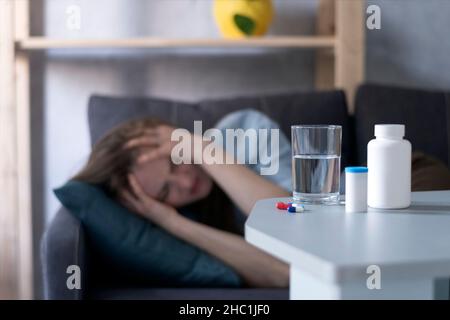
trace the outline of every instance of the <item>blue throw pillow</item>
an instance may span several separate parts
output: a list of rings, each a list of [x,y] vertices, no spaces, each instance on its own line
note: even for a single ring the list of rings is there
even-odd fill
[[[70,181],[63,186],[54,190],[57,197],[68,210],[81,221],[88,236],[97,250],[113,263],[122,269],[135,274],[145,279],[147,283],[158,285],[164,284],[172,286],[207,287],[238,287],[242,284],[239,277],[230,267],[196,247],[176,238],[143,218],[131,212],[112,199],[99,187],[78,181]]]

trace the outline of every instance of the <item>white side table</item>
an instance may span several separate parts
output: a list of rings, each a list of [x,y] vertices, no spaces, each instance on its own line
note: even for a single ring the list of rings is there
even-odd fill
[[[290,299],[421,299],[448,298],[450,271],[450,191],[436,191],[434,192],[416,192],[412,194],[412,205],[408,209],[394,210],[378,210],[369,208],[367,213],[345,213],[344,206],[329,206],[307,205],[305,212],[293,214],[274,208],[277,201],[289,201],[289,198],[265,199],[256,203],[245,225],[245,237],[248,242],[290,264]],[[378,283],[382,288],[376,289]]]

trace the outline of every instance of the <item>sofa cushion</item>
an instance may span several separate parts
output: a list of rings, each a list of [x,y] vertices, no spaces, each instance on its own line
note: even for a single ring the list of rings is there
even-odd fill
[[[449,165],[449,128],[450,94],[440,91],[433,91],[368,84],[360,87],[357,92],[355,100],[355,125],[357,153],[357,159],[360,164],[366,162],[367,144],[374,136],[374,125],[380,123],[394,123],[405,124],[406,128],[405,138],[412,143],[413,151],[421,151],[436,157]]]
[[[121,123],[132,119],[144,117],[156,117],[160,119],[180,126],[192,131],[194,120],[202,119],[210,123],[207,116],[197,105],[189,103],[155,98],[133,97],[124,97],[102,96],[94,95],[89,99],[88,112],[88,119],[91,141],[92,145],[111,129]]]
[[[55,194],[64,206],[75,216],[81,220],[86,232],[97,252],[102,255],[105,267],[112,265],[120,268],[123,273],[129,275],[142,285],[221,287],[240,287],[240,279],[234,271],[217,259],[197,248],[167,233],[143,218],[133,213],[108,197],[99,187],[76,181],[69,181],[65,186],[55,190]]]

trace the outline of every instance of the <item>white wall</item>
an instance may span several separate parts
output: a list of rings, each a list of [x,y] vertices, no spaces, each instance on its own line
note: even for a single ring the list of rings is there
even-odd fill
[[[404,1],[382,0],[368,0],[369,4],[378,4],[382,12],[382,29],[368,32],[367,43],[367,74],[369,80],[379,82],[438,89],[450,89],[450,83],[450,1],[444,0],[412,0]]]

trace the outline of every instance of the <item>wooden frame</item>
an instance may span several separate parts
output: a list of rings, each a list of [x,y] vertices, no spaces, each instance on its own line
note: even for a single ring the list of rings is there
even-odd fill
[[[29,36],[29,4],[28,0],[5,1],[0,0],[0,70],[0,134],[0,144],[3,154],[0,160],[0,292],[0,298],[10,298],[31,299],[33,295],[33,280],[31,202],[30,142],[29,97],[29,58],[25,52],[18,52],[15,47],[15,43]]]
[[[364,1],[358,0],[337,0],[335,13],[336,25],[335,71],[335,86],[345,90],[351,114],[354,110],[354,105],[353,101],[357,86],[364,80],[365,68],[365,18]]]
[[[0,144],[3,154],[0,160],[0,298],[15,298],[28,299],[33,297],[32,225],[31,198],[30,146],[30,80],[29,52],[37,50],[85,48],[163,48],[186,47],[232,47],[237,48],[254,47],[317,48],[316,63],[316,87],[321,88],[330,88],[335,87],[344,89],[352,112],[352,99],[356,86],[364,80],[364,0],[319,0],[319,11],[317,19],[317,36],[284,36],[255,38],[240,40],[214,39],[166,39],[162,38],[110,39],[91,40],[87,39],[53,39],[29,36],[29,0],[0,0]]]

